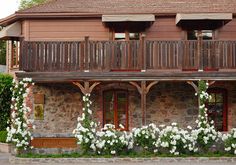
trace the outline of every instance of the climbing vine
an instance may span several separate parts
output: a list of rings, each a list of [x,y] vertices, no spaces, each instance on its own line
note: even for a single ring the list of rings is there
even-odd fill
[[[31,110],[26,104],[26,99],[29,94],[30,89],[29,88],[29,87],[34,84],[32,83],[32,79],[28,78],[25,78],[21,81],[17,82],[13,79],[13,87],[11,88],[12,92],[12,97],[11,102],[12,100],[11,109],[11,114],[10,127],[7,128],[8,134],[7,138],[7,142],[11,142],[15,145],[18,150],[24,149],[25,150],[30,147],[29,146],[30,140],[32,140],[32,136],[30,130],[35,127],[32,125],[32,121],[29,119],[29,115],[31,111]]]

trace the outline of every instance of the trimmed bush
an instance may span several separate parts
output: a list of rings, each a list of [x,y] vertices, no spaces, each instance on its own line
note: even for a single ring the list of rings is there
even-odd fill
[[[12,76],[11,76],[7,74],[0,74],[0,131],[3,130],[7,130],[5,129],[9,126],[8,121],[10,117],[10,113],[11,101],[12,93],[10,89],[11,89],[12,85],[12,80],[13,80]]]
[[[7,131],[0,131],[0,141],[1,143],[5,143],[7,138]]]

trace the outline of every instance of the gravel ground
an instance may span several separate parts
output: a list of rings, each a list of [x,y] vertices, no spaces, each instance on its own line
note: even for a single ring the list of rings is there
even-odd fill
[[[157,162],[145,161],[143,162],[107,162],[91,163],[87,162],[79,163],[74,163],[75,164],[84,165],[235,165],[236,163],[234,162],[216,162],[212,161],[208,162],[200,162],[202,163],[191,161],[193,162],[161,162],[163,161]],[[0,165],[12,165],[9,163],[9,159],[10,155],[8,154],[0,153]],[[60,165],[72,165],[74,164],[73,163],[62,163],[64,162],[54,164],[46,163],[41,164],[36,162],[31,164],[40,165]],[[27,165],[32,165],[30,164],[24,164]]]

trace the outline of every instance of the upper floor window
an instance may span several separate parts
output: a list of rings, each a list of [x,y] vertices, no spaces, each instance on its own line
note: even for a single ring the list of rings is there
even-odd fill
[[[187,34],[187,39],[190,40],[197,40],[201,38],[201,39],[206,40],[212,40],[213,38],[213,31],[211,30],[191,30],[193,31],[188,31]]]
[[[131,32],[125,31],[127,32],[114,32],[114,40],[121,41],[135,40],[139,40],[140,38],[140,33],[136,32]]]

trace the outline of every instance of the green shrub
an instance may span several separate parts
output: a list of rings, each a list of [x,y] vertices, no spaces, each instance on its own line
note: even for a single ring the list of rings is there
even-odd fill
[[[6,129],[8,126],[7,120],[8,121],[10,117],[10,111],[11,101],[12,93],[10,89],[11,89],[12,85],[12,76],[5,74],[0,74],[0,131],[2,130],[6,130]]]
[[[7,131],[0,131],[0,142],[5,143],[6,141],[7,135]]]

